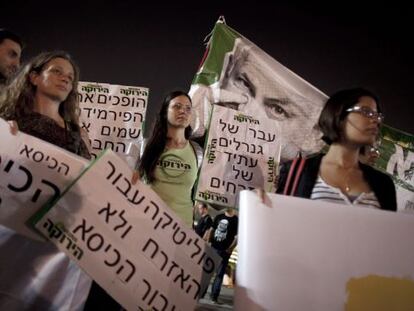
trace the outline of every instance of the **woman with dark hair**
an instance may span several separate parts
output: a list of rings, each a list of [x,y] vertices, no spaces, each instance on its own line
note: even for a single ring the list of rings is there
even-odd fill
[[[79,71],[69,54],[60,51],[42,53],[33,59],[19,72],[17,76],[3,91],[0,96],[0,117],[9,120],[12,132],[20,130],[88,159],[91,159],[86,145],[88,141],[87,136],[80,129],[78,121],[79,109],[77,90]],[[0,300],[0,310],[82,310],[91,284],[90,278],[80,270],[78,266],[52,244],[29,239],[5,227],[0,226]]]
[[[201,164],[202,152],[201,147],[197,144],[189,139],[192,131],[190,125],[192,117],[192,103],[190,98],[187,93],[180,91],[173,91],[165,97],[160,110],[151,136],[148,140],[141,158],[137,162],[132,181],[135,183],[138,178],[142,177],[170,208],[174,210],[177,214],[187,225],[191,227],[193,222],[193,211],[192,190],[197,177],[198,168]]]
[[[319,120],[319,126],[323,134],[322,138],[330,147],[326,154],[319,154],[306,160],[293,195],[316,200],[324,200],[332,202],[396,211],[397,207],[395,187],[391,178],[385,174],[378,171],[371,167],[359,162],[360,150],[368,145],[373,145],[376,141],[383,118],[378,99],[373,93],[361,88],[354,88],[340,91],[332,95],[328,100],[321,113]],[[282,166],[279,179],[278,193],[284,192],[292,162],[289,162]]]

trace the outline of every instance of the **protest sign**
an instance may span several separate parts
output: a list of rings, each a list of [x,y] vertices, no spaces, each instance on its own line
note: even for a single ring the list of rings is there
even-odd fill
[[[90,139],[92,155],[96,157],[99,152],[107,148],[111,149],[127,162],[132,169],[140,153],[140,149],[142,137],[142,131],[144,119],[148,101],[149,89],[144,87],[138,87],[114,85],[103,83],[79,82],[78,88],[81,113],[81,125],[88,133]]]
[[[218,255],[174,214],[149,187],[140,182],[135,185],[130,184],[132,172],[122,160],[108,149],[60,199],[55,206],[46,208],[36,222],[36,227],[72,259],[125,308],[129,310],[144,310],[151,308],[162,310],[186,310],[194,308],[200,293],[202,293],[217,265]]]
[[[39,235],[32,231],[25,223],[35,213],[50,199],[59,197],[64,188],[74,179],[75,179],[86,166],[88,161],[74,154],[32,136],[19,132],[15,135],[11,134],[9,124],[0,118],[0,131],[1,135],[0,146],[0,224],[10,228],[25,236],[35,239],[42,239]]]
[[[238,192],[244,189],[262,188],[271,191],[275,190],[277,167],[280,160],[281,132],[278,126],[268,119],[258,119],[241,113],[235,110],[219,106],[214,106],[211,119],[204,158],[197,185],[196,199],[223,206],[235,206]]]
[[[410,237],[414,235],[414,216],[379,210],[272,194],[267,194],[264,205],[256,194],[250,191],[241,191],[240,196],[240,212],[237,278],[237,287],[235,295],[235,310],[242,310],[414,310],[414,251]]]

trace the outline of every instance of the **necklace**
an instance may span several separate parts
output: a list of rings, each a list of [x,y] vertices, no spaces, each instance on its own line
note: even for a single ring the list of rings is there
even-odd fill
[[[345,192],[349,193],[351,189],[350,185],[350,181],[352,173],[354,169],[354,167],[349,167],[351,168],[342,168],[346,173],[345,180],[344,178],[345,184]]]
[[[348,192],[350,192],[350,188],[347,182],[345,186],[345,191]]]
[[[338,176],[339,178],[335,178],[334,176],[334,180],[336,179],[336,182],[333,183],[336,184],[336,187],[344,189],[347,194],[351,191],[350,182],[351,176],[353,171],[355,167],[351,166],[352,167],[345,167],[341,166],[334,162],[325,162],[325,164],[336,166],[336,170],[340,170],[344,172]],[[342,187],[339,186],[342,184]],[[337,174],[339,173],[338,171]],[[328,179],[329,181],[329,176]]]

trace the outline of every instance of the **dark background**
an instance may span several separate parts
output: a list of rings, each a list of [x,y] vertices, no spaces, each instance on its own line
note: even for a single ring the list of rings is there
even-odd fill
[[[401,6],[395,1],[386,5],[378,2],[372,5],[347,2],[299,5],[289,4],[266,4],[241,2],[222,5],[214,1],[202,1],[201,5],[163,4],[150,0],[148,5],[136,1],[100,2],[87,1],[79,2],[59,1],[16,1],[12,3],[3,0],[0,5],[0,27],[5,27],[20,34],[26,43],[23,61],[44,50],[63,49],[71,52],[81,69],[81,80],[146,87],[150,88],[148,119],[151,123],[164,95],[173,89],[188,90],[204,51],[203,39],[211,32],[218,17],[223,14],[228,25],[252,41],[277,60],[328,95],[339,89],[362,85],[378,94],[385,109],[386,118],[385,123],[401,130],[414,134],[414,110],[410,96],[413,90],[411,42],[414,38],[408,5]]]

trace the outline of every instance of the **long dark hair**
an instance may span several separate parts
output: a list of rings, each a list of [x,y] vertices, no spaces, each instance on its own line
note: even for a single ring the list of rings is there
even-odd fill
[[[164,99],[160,110],[157,116],[156,120],[152,134],[148,140],[139,165],[138,170],[140,175],[145,177],[150,184],[155,180],[154,171],[157,163],[166,146],[167,138],[168,126],[167,113],[169,105],[171,100],[179,96],[185,96],[191,101],[191,99],[188,94],[182,91],[173,91],[168,94]],[[185,128],[185,138],[189,139],[192,133],[192,129],[190,125]]]

